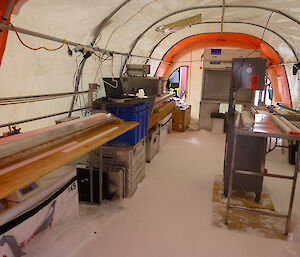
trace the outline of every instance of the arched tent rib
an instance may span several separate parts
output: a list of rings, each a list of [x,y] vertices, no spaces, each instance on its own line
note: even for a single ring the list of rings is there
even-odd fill
[[[201,44],[200,48],[221,47],[237,47],[247,49],[256,49],[260,50],[263,55],[268,58],[271,64],[278,64],[282,63],[282,58],[274,48],[266,42],[262,41],[258,38],[246,34],[234,33],[223,33],[222,41],[220,41],[220,33],[212,33],[200,34],[188,37],[178,42],[171,47],[166,53],[163,58],[164,61],[172,62],[172,58],[188,47],[194,44]],[[274,90],[274,95],[277,101],[281,102],[282,101],[291,106],[292,104],[287,76],[285,70],[283,66],[273,67],[269,69],[269,77],[272,83]],[[159,66],[155,74],[160,77],[166,77],[166,73],[170,67],[162,62]]]
[[[224,24],[243,24],[260,27],[261,28],[266,29],[266,30],[271,32],[277,36],[283,41],[284,41],[293,53],[296,61],[297,61],[298,63],[299,59],[294,48],[293,47],[285,38],[278,33],[273,30],[261,25],[248,22],[224,22]],[[149,58],[151,58],[153,53],[158,46],[168,37],[172,34],[169,34],[164,37],[156,44],[154,46],[151,50],[150,55],[149,53]],[[196,24],[195,24],[191,26],[210,24],[219,24],[222,22],[213,21],[211,22],[203,22]]]
[[[156,21],[152,24],[145,30],[133,41],[131,49],[130,48],[129,53],[132,53],[137,43],[142,37],[149,29],[157,24],[157,23],[162,21],[169,17],[173,16],[173,15],[189,11],[191,10],[202,9],[222,8],[224,6],[220,5],[211,5],[207,6],[199,6],[187,8],[173,12],[163,17]],[[286,13],[276,9],[258,6],[252,5],[225,5],[225,8],[253,8],[262,10],[271,11],[280,15],[298,24],[300,24],[300,21],[298,20],[292,16]],[[119,12],[122,8],[132,0],[126,0],[120,4],[107,16],[102,21],[97,27],[95,34],[94,32],[94,37],[91,44],[95,43],[96,40],[99,34],[102,30],[107,24],[110,19]],[[128,59],[128,56],[124,62],[123,69],[125,64]],[[290,43],[288,43],[288,44],[292,50],[293,48],[292,48]],[[293,50],[294,54],[295,56],[297,51]],[[278,33],[273,30],[273,31],[279,35],[279,33]],[[262,25],[256,24],[260,27]]]
[[[131,43],[131,47],[128,53],[131,54],[134,50],[134,49],[138,42],[149,30],[160,22],[168,18],[177,14],[193,10],[200,9],[198,10],[204,9],[223,8],[223,6],[221,5],[212,5],[210,6],[201,6],[183,9],[169,14],[161,18],[153,23],[149,26]],[[300,25],[300,21],[292,16],[285,13],[276,9],[269,8],[257,6],[237,5],[225,5],[225,8],[249,8],[265,10],[279,14],[285,17],[299,25]],[[126,58],[123,65],[122,70],[123,71],[126,64],[128,60],[128,58]]]
[[[109,22],[117,12],[132,0],[126,0],[123,2],[111,12],[108,16],[103,19],[99,25],[95,28],[94,37],[91,43],[92,47],[94,45],[97,39],[101,33],[103,29]]]

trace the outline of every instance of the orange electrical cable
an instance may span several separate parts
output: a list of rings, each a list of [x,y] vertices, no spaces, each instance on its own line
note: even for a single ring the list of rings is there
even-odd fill
[[[48,51],[56,51],[62,48],[66,43],[66,39],[64,39],[62,45],[59,46],[59,47],[52,49],[50,49],[44,46],[42,46],[35,48],[29,46],[23,42],[19,35],[19,34],[16,29],[14,25],[9,21],[8,21],[10,25],[11,25],[17,36],[22,45],[29,49],[36,51],[42,49],[44,49]]]

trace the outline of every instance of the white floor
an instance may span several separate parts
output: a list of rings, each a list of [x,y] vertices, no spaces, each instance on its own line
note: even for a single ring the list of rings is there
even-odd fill
[[[212,192],[214,176],[222,173],[225,135],[217,135],[204,131],[188,131],[184,133],[171,134],[167,144],[146,168],[146,176],[133,198],[123,200],[123,202],[106,202],[99,207],[91,206],[85,206],[82,210],[82,217],[76,221],[70,221],[70,225],[63,228],[64,236],[53,238],[48,236],[48,240],[56,251],[42,256],[103,257],[188,257],[196,256],[213,257],[287,257],[286,250],[288,243],[284,241],[268,239],[250,234],[229,231],[225,228],[216,228],[211,225]],[[268,178],[264,182],[278,211],[286,211],[290,190],[290,182]],[[275,151],[267,157],[273,161],[266,167],[289,174],[293,171],[293,166],[289,166],[279,151]],[[293,213],[293,227],[299,222],[300,206],[300,185],[298,181]],[[60,228],[52,230],[59,235]]]

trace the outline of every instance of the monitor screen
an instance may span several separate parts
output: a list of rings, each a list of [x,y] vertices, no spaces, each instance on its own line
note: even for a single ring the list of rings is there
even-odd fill
[[[121,97],[123,94],[123,92],[120,78],[103,78],[103,83],[105,88],[106,96],[110,98],[121,98]]]

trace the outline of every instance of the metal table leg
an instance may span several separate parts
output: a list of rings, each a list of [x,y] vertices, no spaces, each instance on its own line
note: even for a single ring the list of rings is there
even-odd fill
[[[297,179],[299,168],[299,163],[300,147],[300,143],[298,143],[298,148],[297,155],[294,172],[293,184],[292,185],[290,201],[289,206],[287,221],[285,230],[285,234],[288,235],[288,231],[290,223],[292,211],[293,204],[295,191]]]
[[[99,171],[98,169],[99,173],[99,203],[100,201],[99,205],[103,200],[103,179],[102,162],[102,147],[99,147],[98,150],[99,166]]]
[[[94,203],[93,194],[93,165],[94,167],[93,162],[93,152],[92,150],[89,154],[90,162],[89,170],[90,184],[90,202],[93,203]]]
[[[237,135],[234,131],[233,133],[233,143],[232,156],[230,166],[230,173],[228,190],[227,201],[226,209],[225,224],[228,225],[229,212],[230,206],[230,201],[232,192],[233,176],[234,175],[233,173],[235,161],[236,148],[237,142]]]

